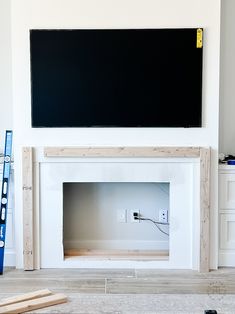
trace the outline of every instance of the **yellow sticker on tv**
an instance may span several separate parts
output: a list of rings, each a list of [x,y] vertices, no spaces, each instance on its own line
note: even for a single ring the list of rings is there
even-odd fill
[[[202,48],[203,44],[203,31],[200,27],[198,30],[197,28],[197,43],[196,47],[198,48]]]

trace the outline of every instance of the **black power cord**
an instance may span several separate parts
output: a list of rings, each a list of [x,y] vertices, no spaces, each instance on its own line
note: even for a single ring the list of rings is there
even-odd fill
[[[140,217],[138,213],[136,212],[134,213],[133,214],[135,220],[149,221],[153,223],[158,229],[159,231],[168,236],[169,236],[169,234],[161,229],[159,226],[159,224],[162,225],[169,225],[169,223],[166,223],[155,221],[149,218]]]

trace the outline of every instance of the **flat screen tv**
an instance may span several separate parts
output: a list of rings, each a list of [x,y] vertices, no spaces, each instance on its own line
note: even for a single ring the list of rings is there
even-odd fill
[[[198,29],[194,28],[186,29],[87,29],[65,30],[34,30],[30,31],[32,127],[201,127],[202,105],[202,47],[198,47],[197,35]]]

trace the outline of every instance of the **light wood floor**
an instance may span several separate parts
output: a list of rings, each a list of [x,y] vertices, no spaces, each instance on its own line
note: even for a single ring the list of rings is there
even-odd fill
[[[235,296],[230,296],[235,294],[235,269],[221,269],[202,274],[195,271],[173,270],[159,270],[113,269],[44,269],[36,271],[25,271],[6,268],[3,275],[0,278],[0,298],[6,297],[36,290],[47,288],[55,292],[62,292],[68,295],[70,302],[66,304],[32,312],[33,313],[135,313],[135,307],[145,305],[146,312],[142,309],[137,313],[164,313],[160,311],[147,311],[147,307],[156,303],[156,307],[162,304],[159,300],[164,296],[165,300],[170,299],[164,306],[169,306],[173,301],[180,304],[191,296],[194,301],[199,297],[207,300],[205,306],[222,305],[221,302],[225,302],[227,306],[233,306],[233,312],[225,312],[228,313],[235,313]],[[107,306],[109,303],[112,310],[104,312],[98,307]],[[116,310],[111,307],[111,300],[114,300],[118,304]],[[130,311],[128,302],[131,302],[133,311]],[[126,304],[128,311],[120,310]],[[85,310],[86,307],[90,307],[93,303],[93,309]],[[202,312],[195,312],[184,312],[187,313],[204,313]],[[228,303],[227,297],[232,297]],[[78,304],[83,304],[83,310]],[[183,308],[182,311],[173,313],[184,313]],[[145,301],[151,297],[150,301]],[[203,303],[199,302],[203,308]],[[165,313],[171,313],[170,310]]]

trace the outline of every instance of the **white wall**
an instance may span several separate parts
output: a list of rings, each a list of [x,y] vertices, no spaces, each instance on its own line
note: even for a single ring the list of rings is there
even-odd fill
[[[220,0],[102,0],[98,1],[92,0],[12,0],[12,33],[13,55],[13,83],[14,117],[16,165],[16,177],[17,231],[19,236],[21,232],[22,219],[21,170],[21,145],[39,146],[52,145],[131,145],[135,146],[148,145],[172,145],[177,146],[190,145],[211,146],[213,150],[212,168],[212,196],[211,203],[212,207],[211,216],[212,225],[211,232],[212,245],[211,250],[212,267],[216,267],[217,255],[217,166],[218,132],[219,92],[219,54],[220,32]],[[81,28],[97,28],[154,27],[158,28],[163,27],[167,28],[180,27],[201,27],[205,28],[204,37],[204,63],[203,86],[203,127],[188,129],[161,128],[147,129],[140,128],[126,129],[113,128],[108,130],[104,128],[80,129],[32,129],[30,119],[30,71],[29,28]],[[22,266],[22,237],[18,236],[18,246],[19,253],[18,266]]]
[[[0,0],[0,153],[2,153],[4,149],[5,139],[5,129],[13,129],[12,101],[12,68],[11,63],[12,61],[11,54],[12,53],[11,48],[11,1],[7,0]],[[9,199],[7,220],[6,239],[6,244],[4,261],[4,265],[11,266],[15,266],[15,248],[14,225],[14,205],[13,196],[14,192],[13,183],[13,172],[11,172],[10,190]],[[2,168],[2,163],[0,166],[0,189],[1,191]]]
[[[221,67],[220,88],[220,140],[219,151],[228,154],[235,154],[235,0],[222,0],[221,17]]]
[[[12,86],[11,63],[11,8],[9,0],[0,0],[0,153],[3,149],[4,143],[5,129],[12,129],[12,123],[13,119],[12,114]]]

